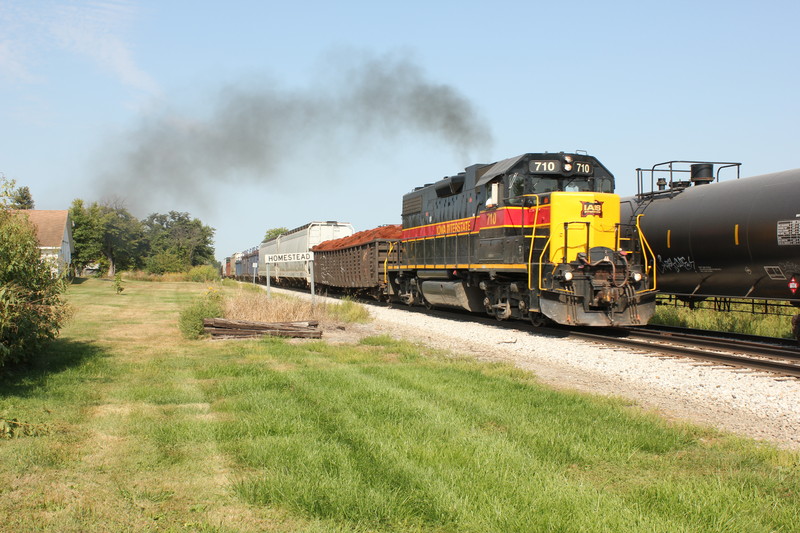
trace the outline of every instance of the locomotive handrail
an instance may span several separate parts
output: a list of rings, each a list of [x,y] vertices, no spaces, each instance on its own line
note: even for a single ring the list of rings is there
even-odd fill
[[[532,263],[533,253],[535,245],[536,239],[536,224],[532,228],[531,239],[529,249],[529,254],[527,264],[528,274],[527,285],[529,290],[533,289],[532,283]]]
[[[538,289],[541,291],[545,291],[545,287],[543,285],[543,261],[544,255],[548,248],[552,239],[552,236],[549,236],[547,241],[540,255],[539,260],[539,270]],[[573,291],[563,289],[549,288],[547,291],[560,294],[574,295],[576,293]]]
[[[587,255],[588,255],[590,248],[591,225],[589,222],[575,221],[564,222],[564,248],[562,262],[567,263],[569,248],[568,244],[569,228],[570,225],[578,224],[581,225],[581,224],[586,226],[586,239],[585,243],[586,251]]]
[[[395,246],[395,241],[390,241],[390,246],[384,261],[384,283],[388,285],[388,263]],[[399,265],[399,258],[398,256],[397,261]]]
[[[644,293],[653,291],[657,291],[657,272],[655,255],[646,238],[643,231],[641,229],[640,222],[640,218],[645,216],[643,213],[636,216],[636,228],[644,246],[651,256],[653,261],[653,283],[651,288],[643,291],[639,291],[638,293]],[[644,249],[642,254],[646,274],[649,268],[646,251]]]
[[[550,245],[552,239],[552,235],[549,235],[540,255],[539,260],[539,270],[538,287],[540,291],[544,290],[542,281],[543,275],[543,260],[545,253],[548,249]],[[531,253],[532,256],[532,250]]]
[[[533,224],[530,226],[532,230],[531,232],[530,239],[529,254],[527,263],[528,267],[528,289],[533,289],[532,276],[533,254],[536,244],[536,238],[547,238],[539,259],[539,269],[541,273],[542,260],[544,253],[548,247],[550,242],[550,234],[537,236],[536,233],[538,227],[546,227],[545,225],[541,225],[536,222],[538,216],[540,205],[538,202],[539,198],[539,195],[528,195],[537,199],[537,204],[535,205],[534,216]],[[522,228],[524,233],[524,216]]]

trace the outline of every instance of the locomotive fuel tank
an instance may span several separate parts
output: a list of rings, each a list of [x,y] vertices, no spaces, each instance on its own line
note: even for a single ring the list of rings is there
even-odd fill
[[[682,181],[670,180],[671,186],[666,188],[665,180],[659,180],[662,190],[621,199],[621,218],[639,226],[656,259],[656,287],[659,292],[698,298],[706,297],[761,298],[800,301],[796,286],[800,280],[800,169],[712,183],[705,179]]]

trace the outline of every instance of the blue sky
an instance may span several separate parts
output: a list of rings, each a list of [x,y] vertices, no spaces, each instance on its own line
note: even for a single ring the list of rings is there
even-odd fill
[[[460,1],[340,2],[63,0],[0,0],[0,173],[30,188],[38,209],[67,209],[73,199],[122,201],[140,218],[152,212],[187,211],[216,229],[217,258],[257,245],[267,228],[298,226],[312,220],[344,220],[360,230],[400,221],[402,194],[478,162],[491,162],[527,152],[585,150],[599,158],[616,176],[618,193],[635,193],[635,168],[673,159],[741,161],[744,176],[800,167],[797,130],[800,126],[800,3],[788,1],[566,2]]]

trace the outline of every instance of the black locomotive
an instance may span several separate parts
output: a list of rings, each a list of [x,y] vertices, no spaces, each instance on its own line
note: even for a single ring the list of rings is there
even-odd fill
[[[501,320],[511,318],[530,319],[535,325],[551,321],[562,324],[597,326],[645,324],[654,313],[655,299],[644,254],[633,252],[641,249],[635,227],[623,238],[619,215],[619,197],[614,194],[614,177],[596,158],[583,154],[531,153],[490,164],[472,165],[459,174],[419,188],[404,196],[402,207],[402,238],[384,249],[383,255],[370,250],[369,257],[384,257],[382,274],[356,282],[339,282],[341,286],[376,288],[388,298],[412,305],[459,308],[489,314]],[[319,280],[326,277],[325,271],[337,272],[336,277],[348,277],[346,264],[360,265],[359,257],[368,257],[367,245],[362,244],[352,249],[353,257],[345,262],[342,251],[316,251],[315,268]]]

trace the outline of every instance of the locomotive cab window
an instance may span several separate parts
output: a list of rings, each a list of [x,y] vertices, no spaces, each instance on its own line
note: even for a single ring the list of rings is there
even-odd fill
[[[503,191],[502,184],[501,180],[494,180],[486,185],[486,198],[485,206],[488,208],[497,207],[502,200]]]
[[[515,173],[507,177],[507,196],[509,205],[522,205],[526,192],[526,178],[525,174]]]
[[[590,192],[594,190],[593,183],[589,180],[585,178],[579,177],[569,179],[565,179],[563,185],[562,190],[569,192]]]
[[[595,178],[595,186],[594,190],[598,192],[609,193],[614,193],[614,186],[612,178],[602,177],[600,178]]]
[[[532,188],[531,193],[536,194],[543,194],[548,193],[559,190],[558,184],[558,180],[554,178],[535,178],[532,182]]]

